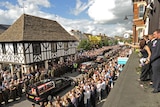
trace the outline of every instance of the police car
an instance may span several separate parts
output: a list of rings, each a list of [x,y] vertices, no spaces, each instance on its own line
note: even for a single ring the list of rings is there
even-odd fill
[[[28,87],[26,95],[27,99],[34,102],[38,104],[40,102],[45,102],[51,100],[56,93],[60,91],[69,86],[71,86],[74,81],[72,81],[74,80],[68,77],[60,77],[58,78],[50,79],[46,79],[38,82],[33,85]]]

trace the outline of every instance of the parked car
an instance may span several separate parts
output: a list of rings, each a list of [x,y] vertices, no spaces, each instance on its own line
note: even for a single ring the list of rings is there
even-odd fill
[[[89,62],[84,62],[80,64],[80,72],[83,73],[87,73],[88,70],[92,68],[96,68],[98,64],[93,61],[87,61]]]
[[[71,86],[74,81],[72,81],[74,80],[68,77],[60,77],[58,78],[50,79],[46,79],[38,82],[33,85],[28,87],[26,95],[27,99],[34,102],[38,104],[43,101],[43,102],[51,100],[54,96],[55,94],[56,96],[57,92],[59,92],[69,86]]]

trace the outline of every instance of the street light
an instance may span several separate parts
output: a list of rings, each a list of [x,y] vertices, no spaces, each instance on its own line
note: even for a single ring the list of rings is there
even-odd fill
[[[129,17],[125,16],[124,20],[128,20],[128,18]]]
[[[128,16],[130,16],[130,17],[134,15],[125,15],[124,20],[128,20]]]
[[[136,40],[136,26],[137,25],[133,24],[133,42],[135,46]]]
[[[136,40],[136,25],[132,22],[133,23],[132,27],[133,33],[133,42],[135,46]],[[124,18],[124,20],[128,20],[128,17],[133,17],[133,15],[126,15]]]

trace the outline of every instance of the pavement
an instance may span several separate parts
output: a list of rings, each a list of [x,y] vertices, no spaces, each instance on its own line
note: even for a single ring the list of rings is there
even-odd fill
[[[135,52],[134,51],[131,55],[118,79],[115,84],[113,89],[111,91],[103,105],[103,107],[160,107],[160,93],[151,93],[152,89],[153,90],[150,84],[149,85],[149,81],[145,82],[142,82],[138,81],[140,75],[139,62],[139,58],[137,53]]]

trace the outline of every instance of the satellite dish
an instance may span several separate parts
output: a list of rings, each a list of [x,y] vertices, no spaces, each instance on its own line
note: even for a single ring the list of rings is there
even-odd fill
[[[122,36],[125,38],[129,38],[130,36],[130,34],[128,33],[126,33]]]

